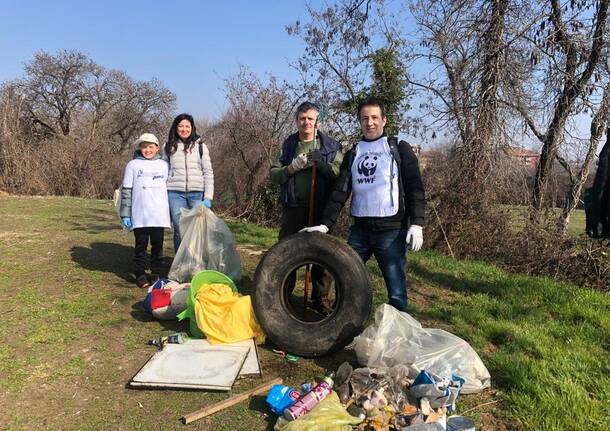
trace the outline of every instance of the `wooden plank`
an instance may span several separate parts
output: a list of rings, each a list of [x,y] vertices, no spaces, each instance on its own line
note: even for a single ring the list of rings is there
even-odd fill
[[[207,416],[234,405],[254,395],[259,395],[268,391],[274,384],[283,384],[283,379],[279,377],[271,380],[252,389],[241,394],[236,395],[224,400],[203,408],[194,412],[187,414],[181,418],[184,424],[187,424]]]

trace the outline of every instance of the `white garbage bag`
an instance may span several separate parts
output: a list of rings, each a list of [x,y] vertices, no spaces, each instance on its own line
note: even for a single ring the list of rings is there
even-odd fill
[[[429,328],[422,328],[421,324],[407,313],[400,311],[385,303],[375,311],[375,323],[365,329],[362,334],[355,338],[352,347],[355,351],[359,362],[368,367],[390,367],[400,364],[408,366],[410,378],[415,378],[420,371],[425,370],[444,378],[451,378],[454,373],[466,380],[460,392],[466,394],[479,392],[490,385],[490,374],[478,355],[466,341],[444,330]]]
[[[181,282],[190,282],[193,276],[201,270],[214,270],[224,273],[236,282],[240,280],[240,258],[235,246],[234,238],[232,233],[224,221],[214,214],[212,210],[201,204],[191,209],[182,209],[180,222],[181,242],[174,259],[168,275],[169,279]]]

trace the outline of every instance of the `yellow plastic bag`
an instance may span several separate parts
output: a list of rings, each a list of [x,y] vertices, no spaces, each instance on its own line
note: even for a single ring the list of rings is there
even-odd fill
[[[198,326],[211,344],[231,343],[245,340],[255,337],[257,344],[265,341],[265,335],[255,318],[250,296],[240,296],[237,292],[233,292],[230,286],[219,283],[203,284],[197,293],[194,309]]]
[[[274,427],[274,431],[352,431],[352,425],[358,425],[362,420],[349,414],[341,404],[337,394],[333,391],[307,414],[294,421],[287,421],[284,417],[279,417]]]

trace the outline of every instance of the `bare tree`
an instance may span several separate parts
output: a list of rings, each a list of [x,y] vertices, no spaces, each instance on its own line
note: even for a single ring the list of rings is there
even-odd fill
[[[520,113],[531,132],[542,145],[532,196],[533,208],[539,212],[545,205],[545,198],[554,164],[560,153],[561,146],[565,141],[566,126],[570,117],[578,113],[582,108],[591,94],[591,79],[598,68],[607,43],[606,39],[608,30],[607,18],[609,1],[603,0],[592,2],[571,2],[563,5],[557,0],[540,2],[540,9],[543,17],[531,31],[523,36],[530,44],[530,62],[532,66],[527,73],[530,79],[517,84],[521,91],[513,93],[513,98],[504,102]],[[571,196],[569,206],[577,200],[579,196]],[[573,188],[572,192],[580,193],[582,185]],[[564,221],[559,224],[565,229],[567,220],[564,214]],[[588,166],[586,171],[582,171],[579,176],[588,174]],[[541,106],[532,98],[544,102]],[[590,143],[597,142],[594,137]]]
[[[232,213],[265,224],[274,218],[277,207],[275,187],[268,183],[268,170],[273,160],[278,154],[281,142],[291,131],[294,125],[294,111],[300,95],[289,85],[272,76],[264,81],[243,67],[236,76],[225,81],[227,99],[231,105],[219,121],[206,130],[206,138],[211,144],[211,154],[214,160],[216,180],[219,196],[223,196]]]
[[[460,250],[460,244],[472,245],[472,237],[476,236],[479,248],[491,244],[497,232],[505,228],[505,217],[500,216],[499,200],[507,195],[502,188],[511,176],[502,166],[505,162],[502,151],[507,145],[507,114],[498,103],[506,75],[509,0],[484,1],[468,0],[459,1],[439,0],[431,2],[414,1],[409,4],[418,27],[418,46],[415,52],[413,68],[417,73],[411,74],[410,82],[427,101],[422,107],[429,116],[426,120],[432,128],[444,131],[450,139],[449,156],[441,166],[430,166],[429,178],[435,179],[427,191],[434,214],[430,227],[432,240],[438,244],[453,240]],[[438,175],[434,173],[435,168],[442,170]]]
[[[401,27],[397,18],[392,14],[386,13],[383,0],[342,0],[331,5],[318,9],[308,6],[309,20],[304,23],[298,20],[295,24],[286,27],[289,34],[300,37],[306,44],[305,53],[292,66],[301,72],[303,92],[309,99],[318,101],[327,107],[326,123],[333,131],[335,138],[344,141],[350,141],[359,135],[359,126],[354,115],[356,106],[363,97],[375,91],[381,95],[385,95],[384,90],[374,86],[373,66],[375,58],[381,60],[390,54],[393,62],[395,58],[399,64],[403,55],[404,41],[399,31]],[[375,78],[384,78],[378,60]],[[395,112],[400,127],[404,121],[402,112]],[[398,70],[402,74],[396,80],[406,82],[406,70]],[[389,70],[393,73],[397,73],[393,63]],[[400,102],[408,96],[405,91]]]
[[[104,69],[79,51],[60,51],[56,56],[43,52],[35,54],[34,59],[25,67],[26,77],[16,82],[16,86],[22,93],[26,110],[26,121],[47,136],[70,135],[75,121],[89,131],[87,137],[92,138],[101,133],[104,138],[116,142],[117,149],[125,149],[139,132],[145,129],[157,132],[166,124],[168,115],[174,108],[175,96],[157,80],[143,82],[132,79],[124,72]]]
[[[37,53],[25,69],[25,78],[4,84],[1,93],[6,109],[1,109],[5,124],[11,123],[11,128],[5,127],[0,140],[1,161],[0,182],[11,192],[65,194],[93,197],[108,196],[120,180],[120,172],[129,148],[137,135],[144,132],[165,133],[176,97],[157,80],[143,82],[135,80],[123,72],[105,69],[78,51],[60,51],[56,56],[43,52]],[[41,151],[45,153],[44,162],[33,166]],[[19,127],[19,133],[14,133],[14,127]]]
[[[128,148],[136,137],[145,130],[157,133],[161,136],[166,132],[168,122],[175,105],[175,97],[173,93],[163,86],[161,82],[154,79],[146,82],[136,81],[122,73],[117,75],[119,99],[114,102],[114,107],[108,111],[105,122],[109,137],[118,140],[117,144],[122,149]]]
[[[27,100],[28,113],[33,124],[38,125],[50,133],[56,135],[61,133],[65,136],[69,134],[74,113],[86,103],[87,85],[87,80],[90,75],[95,72],[99,73],[99,66],[95,65],[88,57],[77,51],[60,51],[56,56],[43,52],[37,52],[31,62],[25,66],[26,78],[17,82]]]
[[[570,182],[570,186],[563,207],[562,212],[558,220],[558,226],[561,232],[567,232],[571,214],[578,204],[585,184],[587,180],[597,152],[600,141],[610,118],[610,82],[604,87],[601,101],[598,109],[593,116],[590,129],[590,137],[588,142],[588,146],[584,160],[580,165],[578,171],[574,173],[572,167],[566,160],[559,156],[558,159],[568,174]]]

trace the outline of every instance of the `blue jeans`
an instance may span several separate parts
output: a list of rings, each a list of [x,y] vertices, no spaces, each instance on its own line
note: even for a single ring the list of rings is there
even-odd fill
[[[350,229],[350,234],[348,239],[348,243],[360,256],[365,263],[374,254],[384,279],[388,292],[389,304],[401,311],[405,311],[407,303],[407,287],[405,274],[406,256],[406,229],[395,229],[379,231],[374,231],[354,224]]]
[[[179,228],[181,214],[180,210],[183,208],[191,209],[201,204],[203,197],[203,192],[201,191],[185,192],[168,190],[168,197],[170,213],[173,229],[173,239],[174,251],[178,250],[181,240],[181,236]]]

